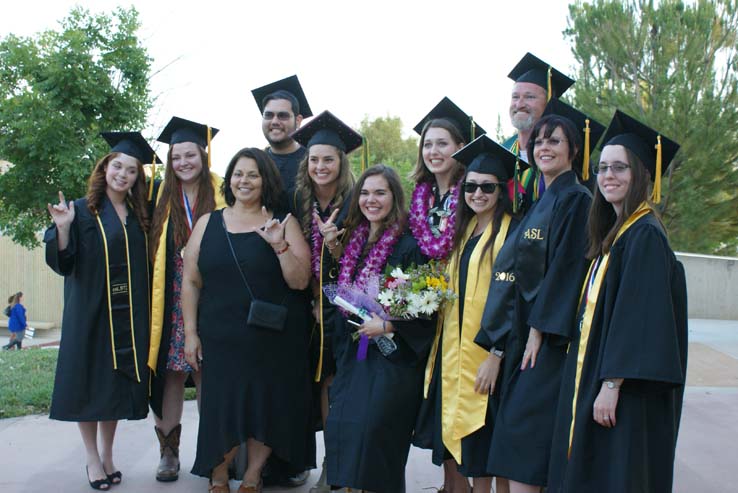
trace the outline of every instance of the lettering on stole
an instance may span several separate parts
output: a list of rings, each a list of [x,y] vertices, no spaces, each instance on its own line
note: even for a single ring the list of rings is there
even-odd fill
[[[528,228],[524,233],[524,238],[530,240],[544,240],[542,232],[543,231],[539,228]]]
[[[122,294],[127,294],[128,292],[128,284],[126,283],[122,283],[118,284],[113,284],[111,288],[111,292],[113,295]]]
[[[494,272],[494,279],[495,281],[506,282],[515,282],[515,274],[512,272]]]

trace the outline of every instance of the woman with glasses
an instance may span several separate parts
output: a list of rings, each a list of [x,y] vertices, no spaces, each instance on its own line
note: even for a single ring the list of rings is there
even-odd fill
[[[486,467],[497,403],[495,389],[499,378],[502,359],[500,353],[483,348],[475,343],[492,276],[492,266],[506,238],[515,228],[517,221],[511,215],[512,204],[509,197],[507,184],[515,169],[516,156],[483,135],[453,156],[468,166],[459,193],[453,249],[447,267],[450,286],[458,295],[457,299],[444,307],[442,329],[436,337],[426,370],[426,389],[432,385],[434,390],[426,394],[433,397],[433,462],[438,465],[450,463],[464,478],[473,478],[473,491],[490,492],[492,479]],[[468,479],[446,488],[446,493],[467,493]],[[498,481],[496,492],[507,492],[507,485]]]
[[[585,274],[586,219],[591,200],[591,193],[580,183],[574,168],[581,166],[583,143],[580,128],[584,128],[585,117],[568,106],[571,119],[554,114],[545,115],[533,128],[528,147],[531,165],[537,167],[545,182],[545,191],[529,210],[514,233],[507,241],[513,243],[513,247],[497,258],[492,275],[493,279],[478,341],[498,352],[504,352],[504,380],[500,386],[500,399],[487,466],[490,474],[509,479],[511,493],[538,492],[546,483],[553,420],[552,405],[557,400],[561,369],[572,328],[581,281]]]
[[[683,269],[670,247],[665,229],[653,204],[658,202],[661,176],[680,146],[621,112],[617,112],[608,131],[596,171],[598,185],[589,215],[587,259],[592,263],[582,287],[575,336],[567,356],[562,380],[547,489],[551,492],[671,492],[674,457],[686,372],[687,338],[686,288]],[[650,182],[655,182],[653,196],[649,192]]]

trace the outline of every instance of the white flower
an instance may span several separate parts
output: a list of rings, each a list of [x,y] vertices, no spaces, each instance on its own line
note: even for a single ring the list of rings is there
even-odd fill
[[[407,315],[412,318],[416,318],[421,310],[422,303],[422,299],[421,295],[414,293],[409,293],[407,296]]]
[[[439,300],[437,295],[434,290],[425,291],[421,297],[419,308],[419,312],[427,315],[431,315],[437,311],[439,306]]]
[[[380,304],[386,307],[390,307],[394,300],[394,296],[391,290],[387,289],[381,291],[377,298]]]
[[[404,273],[400,267],[396,267],[391,271],[390,276],[397,279],[401,279],[406,281],[408,280],[410,276],[409,275]]]

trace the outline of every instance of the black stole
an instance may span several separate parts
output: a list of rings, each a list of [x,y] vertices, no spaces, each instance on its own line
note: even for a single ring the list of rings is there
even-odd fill
[[[114,370],[119,371],[129,378],[137,382],[141,382],[136,355],[135,336],[133,324],[133,308],[131,286],[130,260],[126,228],[118,216],[111,202],[106,198],[96,217],[100,231],[105,255],[105,262],[110,336]]]

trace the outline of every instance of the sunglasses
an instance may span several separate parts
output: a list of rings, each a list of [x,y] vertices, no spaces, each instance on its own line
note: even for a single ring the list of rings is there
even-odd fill
[[[501,190],[504,185],[501,183],[481,183],[465,182],[463,185],[464,193],[475,193],[477,188],[481,189],[482,193],[489,194],[493,194],[498,186]]]

